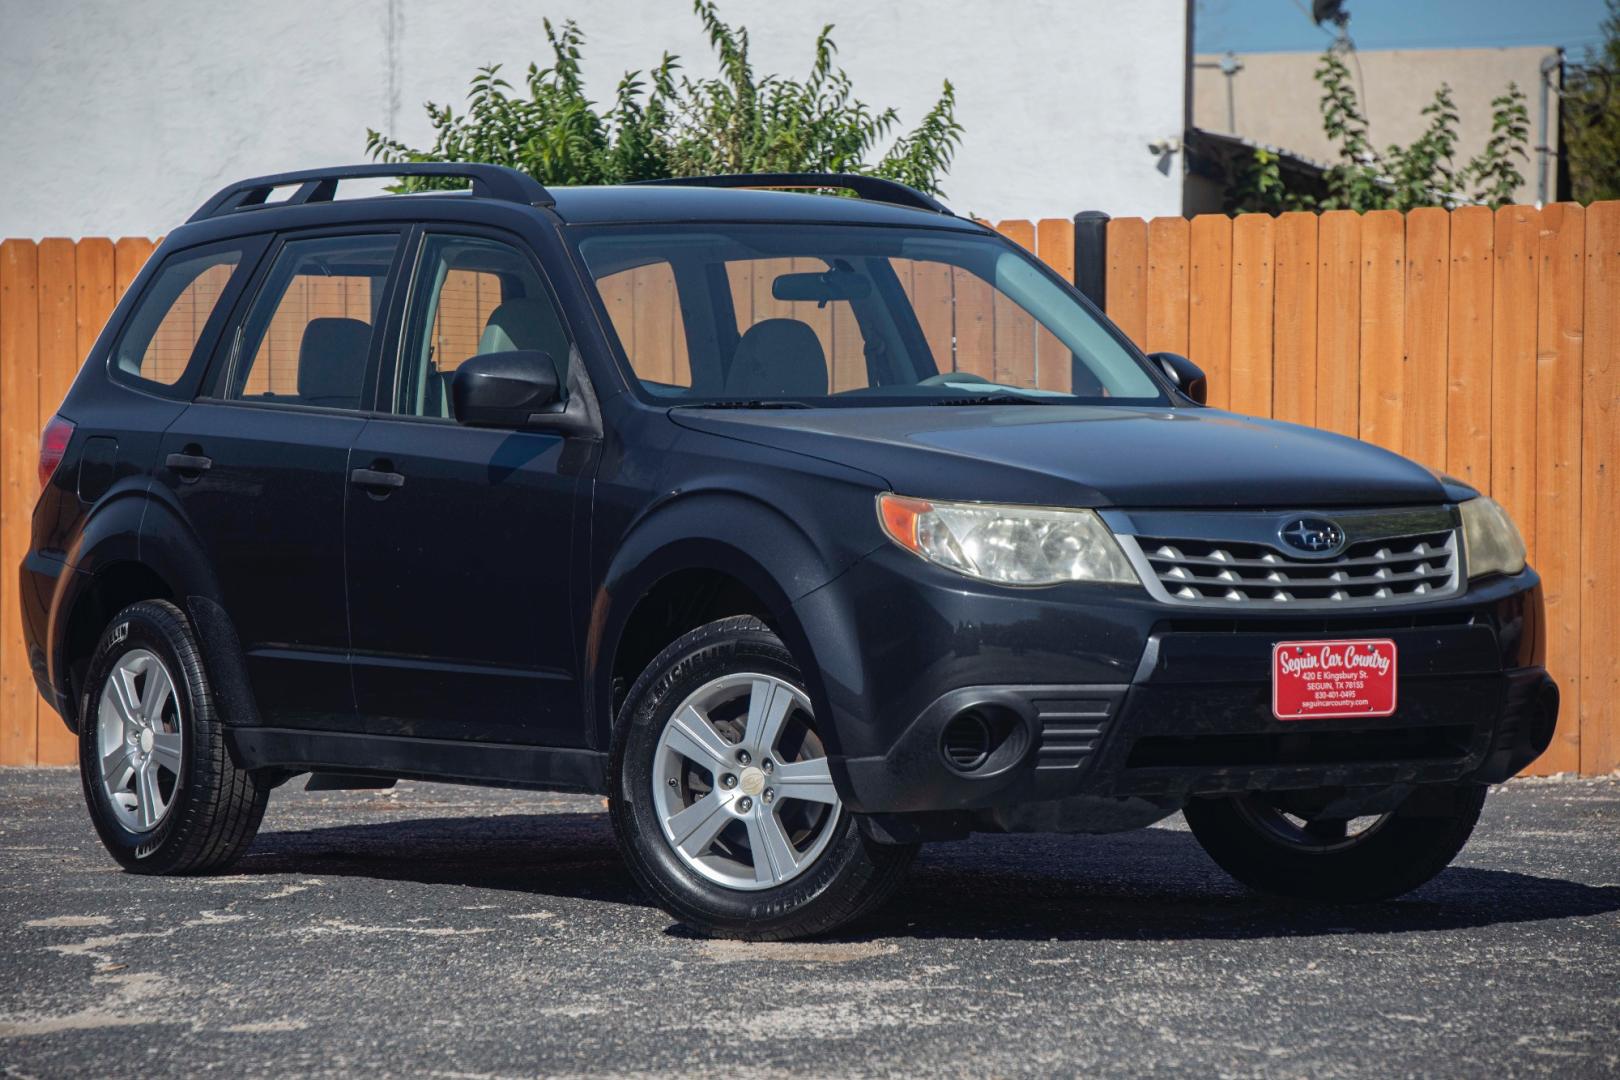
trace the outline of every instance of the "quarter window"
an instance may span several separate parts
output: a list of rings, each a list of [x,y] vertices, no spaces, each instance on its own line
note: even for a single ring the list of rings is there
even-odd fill
[[[395,412],[411,416],[452,418],[450,381],[462,363],[477,355],[521,350],[546,352],[557,369],[559,386],[564,385],[570,346],[561,318],[533,264],[525,254],[506,244],[485,238],[440,235],[424,239],[395,394]]]
[[[230,399],[353,410],[361,408],[365,394],[367,365],[387,279],[399,241],[395,234],[290,240],[282,248],[247,317],[227,386],[221,396]]]
[[[244,260],[241,248],[218,248],[203,254],[180,254],[166,261],[147,289],[115,349],[113,359],[114,368],[119,374],[160,387],[174,386],[189,369],[205,329],[231,279]]]

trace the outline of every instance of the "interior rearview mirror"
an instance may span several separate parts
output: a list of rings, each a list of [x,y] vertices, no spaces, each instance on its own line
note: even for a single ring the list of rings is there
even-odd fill
[[[1149,356],[1182,394],[1201,405],[1207,402],[1207,379],[1203,370],[1184,356],[1168,352],[1156,352]]]
[[[467,426],[523,427],[528,425],[532,417],[556,406],[561,396],[557,370],[548,352],[521,350],[477,355],[463,362],[453,375],[450,388],[455,420]]]
[[[832,269],[821,272],[793,273],[776,276],[772,284],[772,295],[776,300],[811,302],[822,304],[834,301],[852,301],[866,299],[871,293],[871,282],[866,276],[852,270]]]

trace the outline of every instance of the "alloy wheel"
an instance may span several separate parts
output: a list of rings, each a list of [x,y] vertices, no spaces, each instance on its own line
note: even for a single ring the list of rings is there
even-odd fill
[[[148,832],[167,816],[179,787],[182,756],[182,713],[173,678],[161,659],[148,649],[134,649],[120,657],[104,682],[97,713],[97,744],[103,790],[120,823],[131,832]]]
[[[697,689],[671,714],[656,745],[652,781],[654,802],[665,838],[682,863],[709,881],[737,890],[760,890],[782,885],[805,873],[826,848],[839,824],[842,807],[830,773],[824,745],[816,733],[809,699],[802,690],[777,676],[743,672],[718,678]]]

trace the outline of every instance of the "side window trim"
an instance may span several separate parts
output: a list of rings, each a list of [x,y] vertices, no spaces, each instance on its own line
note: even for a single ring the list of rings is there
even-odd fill
[[[124,387],[153,396],[184,401],[192,399],[204,381],[219,342],[223,338],[247,285],[257,274],[271,238],[262,234],[250,234],[176,249],[164,253],[162,260],[154,264],[150,274],[143,274],[140,291],[107,349],[105,360],[109,378]],[[209,315],[187,361],[185,372],[173,383],[167,385],[123,371],[117,362],[121,346],[135,324],[135,316],[149,297],[152,287],[169,267],[179,262],[223,251],[240,252],[239,262]]]
[[[330,413],[347,416],[376,414],[377,378],[385,339],[389,339],[397,314],[396,309],[404,255],[410,249],[415,227],[396,223],[320,227],[283,231],[263,238],[269,250],[261,251],[252,279],[245,281],[230,312],[228,325],[213,346],[205,376],[198,381],[194,400],[232,407],[291,409],[314,413]],[[274,270],[277,259],[289,243],[302,240],[366,236],[370,235],[393,235],[398,238],[377,314],[383,331],[373,333],[368,352],[366,378],[359,409],[353,410],[288,402],[269,403],[232,398],[220,392],[232,377],[242,345],[242,332]]]
[[[424,257],[431,240],[438,237],[480,239],[502,244],[526,259],[544,288],[571,352],[564,360],[570,384],[576,379],[589,384],[589,374],[583,367],[579,334],[571,323],[549,269],[530,243],[518,234],[492,226],[442,220],[421,223],[412,229],[406,243],[408,251],[397,287],[392,290],[397,301],[390,324],[390,336],[376,383],[375,416],[398,421],[437,424],[455,424],[454,418],[423,416],[400,412],[401,378],[411,361],[407,355],[415,328],[410,323],[424,272]]]

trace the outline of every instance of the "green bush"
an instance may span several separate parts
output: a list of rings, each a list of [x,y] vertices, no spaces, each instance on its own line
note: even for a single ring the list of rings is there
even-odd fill
[[[558,29],[543,21],[553,58],[549,67],[529,66],[523,93],[502,77],[499,64],[482,68],[473,78],[464,114],[430,102],[426,107],[435,135],[431,148],[417,149],[368,129],[367,148],[373,158],[387,162],[487,162],[511,166],[550,184],[602,184],[715,173],[813,171],[872,173],[937,194],[960,141],[953,86],[946,80],[940,97],[916,128],[897,136],[874,162],[871,158],[900,125],[894,108],[878,110],[855,97],[849,75],[833,64],[836,51],[830,24],[816,37],[812,70],[803,82],[775,75],[757,76],[750,61],[748,31],[723,22],[712,0],[697,0],[694,10],[704,26],[720,70],[711,78],[684,75],[677,57],[666,53],[654,69],[626,73],[619,82],[612,103],[604,110],[586,96],[582,77],[583,31],[571,20]],[[412,179],[404,187],[454,186],[456,182]]]

